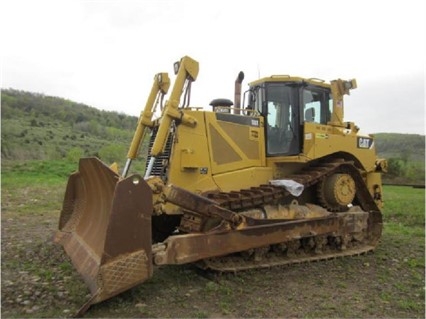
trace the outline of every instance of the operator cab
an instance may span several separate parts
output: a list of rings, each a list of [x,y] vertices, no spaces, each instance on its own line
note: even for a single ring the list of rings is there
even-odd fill
[[[248,102],[247,108],[253,110],[257,113],[261,114],[265,119],[266,153],[267,156],[282,156],[297,155],[302,153],[304,127],[304,122],[312,122],[325,125],[330,121],[333,105],[330,85],[321,80],[311,79],[305,79],[287,76],[273,76],[250,83]]]

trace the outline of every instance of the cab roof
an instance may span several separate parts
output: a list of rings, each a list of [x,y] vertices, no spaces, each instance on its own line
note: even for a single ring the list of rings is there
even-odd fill
[[[295,76],[285,75],[272,75],[268,77],[264,77],[249,83],[249,86],[253,86],[265,83],[266,82],[282,82],[303,83],[307,83],[315,86],[319,86],[327,88],[330,88],[330,83],[327,82],[321,79],[315,78],[304,78]]]

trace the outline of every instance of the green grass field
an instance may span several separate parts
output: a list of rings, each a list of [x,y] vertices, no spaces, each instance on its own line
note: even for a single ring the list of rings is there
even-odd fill
[[[19,197],[20,190],[27,188],[32,189],[38,189],[41,187],[52,188],[60,194],[64,192],[67,179],[70,174],[78,169],[78,163],[71,162],[66,160],[56,160],[52,161],[3,161],[2,164],[1,182],[2,190],[6,191],[10,191],[14,190],[17,198]],[[385,206],[384,211],[386,228],[405,227],[407,232],[412,228],[424,228],[424,189],[419,189],[402,186],[392,186],[386,185],[384,188],[384,193]],[[133,169],[134,172],[143,173],[143,163],[139,163]],[[58,203],[53,203],[58,210],[60,207],[60,202]],[[45,201],[50,201],[47,197]]]
[[[425,189],[396,186],[384,186],[385,207],[383,236],[375,253],[360,256],[281,268],[263,269],[211,277],[202,273],[191,265],[158,267],[151,280],[109,301],[96,305],[87,313],[87,317],[302,317],[310,318],[329,317],[424,318],[425,302]],[[9,162],[3,161],[1,178],[2,236],[2,316],[15,318],[28,317],[69,317],[86,301],[88,291],[61,248],[51,243],[51,238],[56,228],[68,175],[77,169],[77,164],[65,161],[41,161]]]

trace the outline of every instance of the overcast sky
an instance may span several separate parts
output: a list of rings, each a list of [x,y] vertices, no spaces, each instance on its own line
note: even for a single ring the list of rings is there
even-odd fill
[[[346,100],[345,119],[354,122],[366,133],[389,132],[425,134],[425,110],[425,5],[423,0],[351,1],[334,0],[224,1],[155,0],[127,1],[40,1],[0,0],[1,46],[1,87],[18,89],[66,98],[101,109],[118,111],[138,117],[150,90],[154,75],[159,72],[168,72],[173,80],[173,63],[187,54],[201,63],[199,75],[192,87],[191,105],[207,107],[212,99],[220,97],[233,99],[234,82],[240,70],[245,72],[244,90],[250,80],[274,74],[290,74],[296,76],[321,78],[328,81],[339,78],[347,79],[356,78],[359,85]]]

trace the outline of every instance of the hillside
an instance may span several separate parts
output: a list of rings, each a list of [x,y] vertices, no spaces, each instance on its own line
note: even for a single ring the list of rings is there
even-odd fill
[[[383,158],[386,158],[388,162],[388,173],[383,176],[383,182],[391,184],[410,184],[425,185],[425,135],[409,134],[383,133],[377,133],[379,134],[374,134],[376,138],[378,155]]]
[[[383,133],[378,133],[373,135],[377,138],[377,151],[380,156],[386,158],[400,158],[405,159],[411,161],[425,161],[425,135],[411,134]]]
[[[117,112],[102,111],[92,107],[65,99],[36,93],[8,89],[1,92],[1,158],[5,160],[47,160],[67,158],[74,161],[83,156],[99,156],[106,162],[117,161],[120,165],[124,164],[128,146],[132,138],[138,118]],[[375,135],[379,156],[388,159],[390,171],[384,178],[387,182],[424,184],[425,148],[425,136],[412,134],[380,133]],[[140,158],[140,166],[144,159]]]
[[[57,97],[46,96],[41,94],[8,89],[2,90],[1,99],[1,123],[2,127],[1,136],[1,158],[8,160],[47,160],[68,158],[75,160],[82,156],[100,156],[107,162],[119,160],[125,160],[127,148],[132,138],[137,122],[137,118],[116,112],[102,111],[86,105]]]

